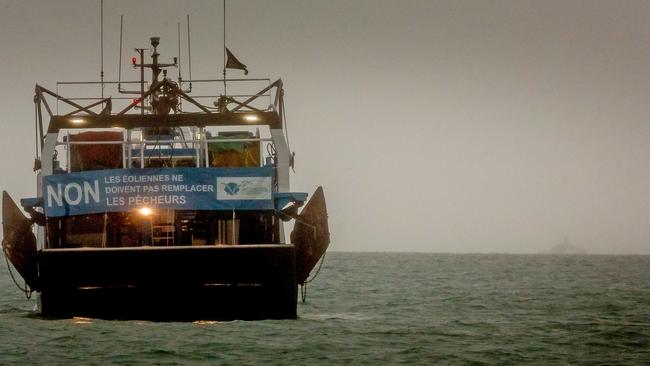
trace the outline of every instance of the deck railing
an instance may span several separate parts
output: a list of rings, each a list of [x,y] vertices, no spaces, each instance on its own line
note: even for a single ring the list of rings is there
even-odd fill
[[[122,130],[123,136],[122,141],[72,141],[69,131],[62,141],[57,141],[57,146],[64,146],[66,151],[66,168],[67,172],[71,172],[71,147],[74,145],[122,145],[122,169],[132,168],[134,162],[139,162],[139,168],[146,168],[146,158],[172,159],[176,158],[193,159],[196,167],[211,167],[209,155],[210,151],[208,147],[208,143],[221,142],[227,143],[240,142],[257,142],[261,144],[265,142],[273,143],[272,138],[207,138],[203,128],[197,128],[199,138],[184,139],[163,139],[140,140],[133,141],[128,130]],[[160,149],[162,145],[169,151],[169,155],[163,155]],[[175,148],[174,145],[180,145],[186,147]],[[265,159],[259,160],[263,164]],[[158,154],[152,156],[157,150]],[[260,156],[263,154],[260,148]],[[191,151],[191,156],[187,153]],[[146,147],[154,147],[149,149]]]
[[[118,85],[131,86],[140,85],[140,81],[107,81],[103,82],[95,81],[66,81],[56,83],[56,95],[73,93],[87,96],[71,96],[64,99],[68,101],[87,102],[99,102],[109,97],[113,102],[113,107],[119,110],[140,96],[138,92],[119,91]],[[181,80],[180,85],[181,89],[195,99],[201,101],[204,106],[211,109],[210,102],[205,106],[204,101],[217,100],[222,94],[224,79],[198,79],[194,80]],[[242,78],[240,79],[226,79],[230,93],[226,96],[233,98],[249,98],[256,95],[246,91],[255,90],[262,85],[268,86],[272,83],[270,78]],[[259,103],[262,99],[258,100],[258,106],[263,110],[273,103],[273,96],[270,90],[258,96],[263,98],[266,104]],[[68,113],[61,108],[70,106],[65,103],[60,103],[61,99],[57,98],[54,107],[57,115]],[[145,90],[149,90],[149,82],[145,81]],[[149,107],[147,98],[145,98],[145,108]],[[96,89],[99,88],[99,94]]]

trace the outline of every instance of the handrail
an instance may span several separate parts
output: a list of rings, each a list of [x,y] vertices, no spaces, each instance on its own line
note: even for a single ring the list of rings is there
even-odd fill
[[[131,145],[140,145],[144,143],[149,145],[154,144],[192,143],[207,142],[272,142],[272,138],[239,138],[235,139],[225,138],[218,139],[213,138],[207,139],[168,140],[148,140],[130,142]],[[130,143],[126,141],[107,141],[102,141],[57,141],[57,146],[68,145],[104,145],[119,144],[126,145]]]
[[[97,81],[74,81],[60,82],[60,81],[55,83],[58,85],[86,85],[107,84],[139,84],[142,82],[138,81],[103,81],[105,82]],[[148,81],[145,80],[145,84],[148,84]]]
[[[238,78],[228,79],[219,78],[217,79],[198,79],[178,80],[178,84],[170,79],[165,79],[152,83],[144,80],[144,87],[148,92],[143,95],[137,92],[138,98],[133,100],[148,98],[152,91],[159,89],[162,85],[166,85],[171,82],[179,86],[178,93],[183,99],[196,107],[204,113],[212,113],[211,107],[195,101],[199,99],[218,99],[225,96],[230,99],[230,102],[237,104],[232,111],[237,111],[243,108],[247,108],[254,111],[268,110],[267,106],[273,103],[273,94],[271,91],[272,87],[278,86],[277,81],[272,83],[270,78]],[[134,98],[119,96],[105,98],[95,97],[92,92],[90,96],[62,97],[59,91],[60,87],[69,86],[117,85],[124,84],[138,85],[142,81],[58,81],[56,84],[56,93],[49,93],[44,87],[42,91],[56,98],[56,107],[58,116],[59,102],[62,101],[78,109],[67,114],[73,114],[83,111],[93,114],[96,113],[89,109],[93,106],[108,103],[106,99],[111,99],[117,101],[127,101]],[[206,93],[199,95],[192,95],[188,94],[182,89],[182,85],[188,83],[209,83],[218,84],[225,81],[237,84],[263,83],[267,86],[256,94],[244,93],[229,95],[223,95],[211,90]],[[138,103],[127,103],[125,108],[115,114],[108,110],[107,113],[111,115],[122,115],[135,107]],[[260,97],[268,98],[268,104],[254,106],[249,103]],[[86,102],[87,101],[100,101],[102,102],[85,107],[78,105],[74,101]],[[233,98],[240,98],[246,99],[243,103]],[[55,115],[50,112],[50,116]],[[249,85],[244,88],[248,89]]]

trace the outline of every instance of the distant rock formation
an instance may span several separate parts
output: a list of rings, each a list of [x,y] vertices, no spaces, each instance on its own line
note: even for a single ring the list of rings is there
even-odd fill
[[[587,251],[583,248],[569,243],[567,239],[568,238],[564,238],[563,242],[556,245],[551,248],[547,253],[549,254],[568,255],[572,255],[587,254]]]

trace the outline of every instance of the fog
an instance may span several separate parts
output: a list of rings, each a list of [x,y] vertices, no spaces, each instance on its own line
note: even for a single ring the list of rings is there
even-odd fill
[[[228,1],[227,45],[248,68],[251,76],[284,79],[290,143],[297,156],[292,190],[310,192],[323,184],[328,204],[333,251],[497,252],[534,253],[544,251],[566,238],[591,253],[650,253],[650,1],[300,1],[259,1]],[[100,63],[99,1],[0,1],[0,48],[2,148],[0,186],[16,198],[35,196],[33,89],[35,82],[54,90],[57,81],[99,80]],[[191,15],[193,78],[219,78],[222,65],[222,10],[220,1],[105,1],[104,66],[107,80],[117,80],[120,13],[125,15],[123,78],[137,79],[136,72],[126,66],[136,47],[149,47],[148,37],[160,35],[162,59],[167,61],[177,54],[177,23]],[[228,76],[237,77],[242,74],[233,69]]]

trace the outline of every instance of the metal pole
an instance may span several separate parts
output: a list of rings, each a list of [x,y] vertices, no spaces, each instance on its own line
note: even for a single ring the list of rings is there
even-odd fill
[[[231,237],[232,245],[234,245],[236,244],[235,235],[235,226],[236,228],[235,221],[236,217],[234,208],[232,211],[232,235]]]
[[[44,135],[42,119],[41,98],[42,95],[39,92],[38,97],[37,109],[38,123],[38,130],[39,138],[40,144],[39,142],[40,148],[41,153],[42,155],[44,140]]]
[[[39,140],[38,119],[38,99],[36,95],[35,94],[34,101],[34,112],[35,132],[34,130],[35,136],[35,159],[39,158]]]
[[[190,26],[190,18],[188,13],[187,18],[188,39],[188,59],[189,77],[190,81],[189,86],[189,91],[193,90],[192,89],[192,76],[191,69],[192,71],[191,56],[191,47]]]
[[[128,142],[126,142],[127,139],[125,135],[126,131],[127,130],[123,130],[123,137],[122,135],[123,140],[122,145],[123,165],[123,169],[126,169],[127,167],[127,160],[126,147],[128,146]]]
[[[103,0],[101,0],[100,3],[100,44],[101,52],[100,50],[101,66],[100,76],[101,80],[101,96],[103,100],[104,98],[104,65],[103,60],[104,62],[103,55],[103,4],[104,4]],[[104,106],[102,102],[102,104],[102,109]]]
[[[100,51],[101,65],[100,77],[101,79],[101,96],[103,100],[104,98],[104,60],[103,39],[104,41],[103,32],[104,25],[103,18],[104,2],[101,0],[100,5],[100,43],[101,53]],[[104,105],[102,103],[102,109]]]
[[[224,86],[224,95],[227,95],[226,69],[226,0],[223,0],[223,70],[222,70]]]
[[[140,65],[141,86],[141,95],[140,100],[141,112],[141,116],[145,117],[144,116],[144,93],[145,95],[144,86],[144,49],[139,49],[138,51],[140,55]]]
[[[118,91],[122,92],[121,91],[121,79],[122,59],[122,49],[123,29],[123,15],[121,15],[120,20],[120,47],[119,52],[118,73]]]
[[[210,165],[210,162],[208,161],[209,157],[208,150],[208,140],[206,136],[205,130],[201,127],[201,138],[203,146],[203,155],[205,159],[205,166],[207,169]]]
[[[202,128],[198,128],[200,129],[194,131],[195,134],[198,133],[198,137],[193,144],[194,147],[196,152],[196,168],[200,167],[200,155],[201,143],[200,141]]]
[[[69,174],[71,171],[71,155],[70,146],[71,148],[70,139],[70,134],[68,130],[67,133],[67,140],[66,138],[67,146],[67,170]]]
[[[127,166],[128,168],[132,168],[132,148],[133,146],[131,137],[132,133],[131,129],[127,129],[127,158],[128,158],[127,162]]]
[[[146,143],[142,138],[140,148],[140,160],[141,158],[140,164],[140,168],[144,168],[145,163],[144,156],[144,152],[146,147]]]
[[[178,79],[179,87],[182,87],[181,83],[182,79],[181,57],[181,37],[180,26],[180,22],[177,23],[177,28],[178,48]]]

